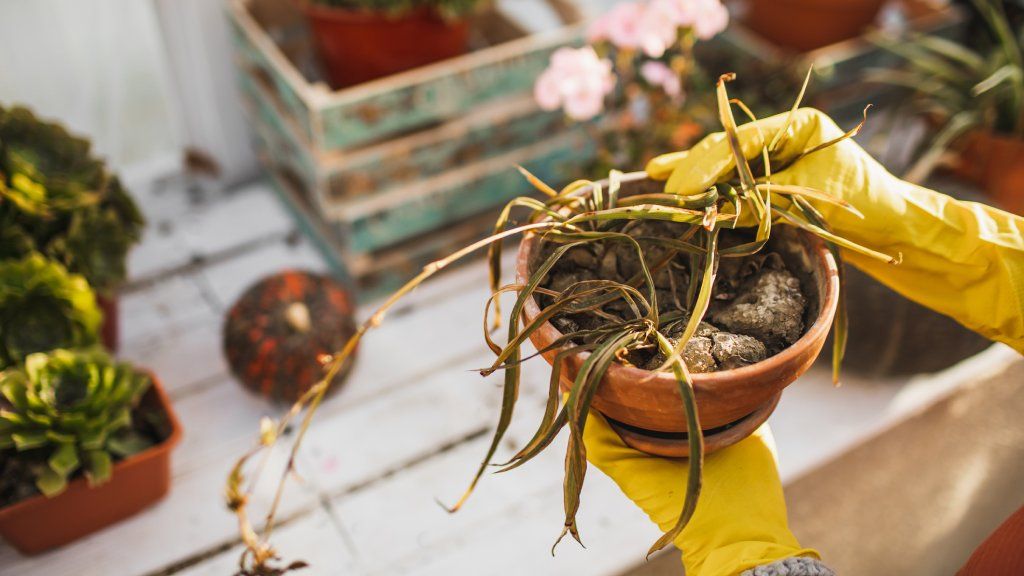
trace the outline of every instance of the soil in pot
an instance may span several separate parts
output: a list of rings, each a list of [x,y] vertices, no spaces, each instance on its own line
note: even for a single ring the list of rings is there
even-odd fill
[[[874,21],[886,0],[749,0],[745,23],[753,31],[778,46],[802,52],[816,49],[858,36]]]
[[[808,303],[799,281],[777,252],[763,251],[750,257],[721,259],[713,291],[714,300],[696,333],[685,345],[683,356],[691,373],[704,373],[743,367],[762,361],[797,341],[804,332]],[[560,292],[576,282],[602,279],[625,283],[640,273],[641,267],[634,248],[625,242],[595,242],[570,249],[549,274],[542,285],[549,290]],[[678,253],[654,275],[660,316],[675,318],[661,327],[671,342],[677,343],[689,318],[686,302],[691,279],[687,254]],[[651,243],[644,238],[680,238],[691,228],[687,225],[660,221],[635,221],[623,228],[624,232],[637,239],[644,250],[648,265],[662,261],[668,253],[667,249]],[[557,316],[551,322],[563,333],[600,329],[609,318],[626,319],[632,314],[627,301],[617,299],[598,310]],[[633,350],[621,361],[646,370],[657,369],[667,359],[651,345]],[[744,233],[723,233],[722,247],[749,241]],[[541,305],[553,302],[552,296],[541,296]],[[549,253],[556,245],[546,242],[544,252]],[[583,344],[583,338],[576,338],[576,344]]]
[[[395,15],[380,11],[347,9],[322,5],[310,0],[303,0],[301,5],[307,17],[318,55],[332,87],[338,89],[380,78],[460,55],[467,51],[469,31],[468,20],[447,21],[430,8],[422,8]]]

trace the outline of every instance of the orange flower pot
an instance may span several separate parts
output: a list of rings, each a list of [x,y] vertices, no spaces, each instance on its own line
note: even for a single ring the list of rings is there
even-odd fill
[[[308,0],[299,3],[307,18],[320,59],[333,88],[341,88],[365,82],[460,55],[467,51],[469,26],[466,20],[447,21],[430,8],[423,8],[395,16],[383,12],[367,10],[353,10],[321,5]]]
[[[744,22],[748,28],[778,46],[802,52],[816,49],[858,36],[874,22],[886,0],[748,0],[748,12]]]
[[[171,476],[170,453],[181,437],[182,431],[168,398],[157,379],[151,375],[153,383],[141,402],[159,408],[165,414],[171,429],[170,435],[157,445],[115,463],[111,478],[100,486],[90,487],[83,476],[71,481],[65,491],[52,498],[36,495],[0,509],[0,535],[22,554],[33,555],[68,543],[135,514],[159,500],[169,491]]]
[[[983,188],[997,206],[1013,213],[1024,215],[1024,139],[996,134],[989,131],[975,130],[967,134],[962,140],[962,148],[953,168],[956,174],[977,184]]]
[[[793,228],[781,226],[774,230],[770,246],[781,254],[789,267],[804,280],[804,291],[810,301],[813,319],[801,338],[788,348],[760,362],[740,368],[692,375],[701,427],[705,432],[705,450],[710,452],[735,443],[749,435],[771,414],[783,389],[805,372],[818,356],[827,338],[838,303],[839,285],[837,264],[825,243],[816,236]],[[653,372],[612,362],[597,390],[591,407],[609,419],[627,445],[657,455],[678,457],[687,456],[685,414],[674,376],[667,372]],[[520,245],[517,262],[517,282],[526,283],[539,249],[539,235],[527,233]],[[548,350],[542,355],[549,363],[553,363],[559,349],[551,346],[563,334],[548,321],[529,336],[537,350]],[[579,353],[564,359],[561,387],[566,392],[589,354]],[[649,181],[630,174],[624,180],[621,194],[633,193]],[[532,296],[525,304],[522,320],[527,324],[539,315],[540,307]]]

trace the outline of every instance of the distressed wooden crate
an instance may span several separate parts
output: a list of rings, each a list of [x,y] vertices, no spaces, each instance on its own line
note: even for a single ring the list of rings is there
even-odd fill
[[[262,0],[234,0],[230,5],[241,91],[263,163],[292,209],[339,269],[343,266],[368,295],[392,287],[444,252],[482,236],[492,223],[499,205],[530,190],[514,168],[521,164],[545,180],[562,181],[575,177],[577,169],[595,157],[594,124],[567,124],[560,113],[539,111],[531,96],[532,83],[555,48],[580,41],[582,30],[576,9],[560,0],[547,0],[562,24],[557,30],[528,36],[511,20],[496,10],[484,15],[474,28],[495,44],[465,56],[333,93],[317,80],[317,71],[309,66],[308,38],[294,11]]]

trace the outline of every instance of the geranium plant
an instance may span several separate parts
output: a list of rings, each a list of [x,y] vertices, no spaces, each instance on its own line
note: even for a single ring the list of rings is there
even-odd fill
[[[729,20],[728,11],[719,0],[638,0],[620,3],[589,26],[587,46],[579,48],[561,48],[553,54],[549,67],[538,77],[534,92],[538,105],[547,110],[563,109],[570,121],[587,121],[607,111],[609,123],[602,132],[597,171],[626,166],[639,167],[656,154],[668,149],[685,148],[711,127],[708,119],[715,117],[713,86],[695,58],[694,49],[696,42],[709,39],[724,30]]]
[[[108,172],[103,163],[91,155],[89,141],[71,135],[59,124],[42,121],[26,108],[18,107],[7,109],[0,107],[0,258],[19,258],[35,251],[61,262],[72,272],[83,275],[98,292],[107,293],[115,289],[126,277],[125,261],[128,249],[139,241],[144,222],[142,215],[117,178]]]
[[[522,345],[549,320],[589,317],[586,323],[562,323],[562,337],[541,353],[556,352],[562,357],[586,352],[565,399],[559,388],[561,362],[554,362],[545,413],[533,438],[504,465],[504,470],[520,466],[548,447],[559,432],[568,427],[569,437],[564,488],[565,518],[562,534],[579,539],[575,520],[587,466],[582,432],[594,397],[610,365],[632,363],[637,354],[646,355],[650,371],[672,373],[685,416],[690,454],[686,501],[676,525],[650,548],[651,553],[667,545],[686,525],[700,494],[703,445],[690,372],[698,368],[685,358],[691,340],[705,330],[704,321],[713,300],[723,293],[715,278],[724,263],[757,260],[779,222],[819,236],[829,243],[890,263],[898,260],[832,234],[822,216],[808,199],[835,204],[856,213],[846,202],[812,188],[772,185],[771,173],[786,167],[774,154],[787,137],[785,128],[773,142],[764,142],[761,156],[751,163],[743,155],[731,104],[725,85],[732,75],[720,78],[716,92],[720,120],[733,150],[737,168],[715,185],[692,197],[662,192],[620,196],[622,173],[613,170],[606,185],[581,179],[558,191],[523,171],[543,198],[524,197],[511,201],[498,217],[494,234],[429,265],[382,304],[337,354],[324,358],[325,378],[303,395],[280,421],[263,420],[258,444],[238,460],[226,482],[227,505],[237,516],[245,549],[240,561],[240,575],[280,574],[284,569],[272,566],[277,556],[270,542],[285,481],[295,469],[296,453],[334,376],[348,366],[363,335],[379,325],[398,300],[448,265],[485,247],[489,249],[492,295],[484,311],[485,341],[497,358],[482,374],[500,373],[504,381],[502,406],[490,447],[465,493],[450,510],[459,510],[492,462],[511,421],[520,385],[520,365],[527,360]],[[289,428],[295,427],[288,463],[261,531],[250,522],[249,499],[258,477],[248,478],[250,459],[274,446]],[[552,273],[561,263],[599,245],[605,251],[619,246],[631,262],[626,275],[601,272],[598,276],[555,282]],[[526,276],[510,284],[501,283],[502,241],[519,234],[541,238],[547,249]],[[501,343],[492,337],[500,312],[490,313],[504,294],[514,295],[515,302],[508,314],[506,339]],[[836,314],[835,359],[837,368],[845,340],[845,316]],[[672,236],[648,236],[636,230],[649,223],[667,224]],[[543,306],[533,320],[524,320],[525,305],[535,298]],[[805,157],[857,133],[860,125],[838,139],[803,151]],[[682,285],[670,284],[667,299],[659,277],[673,275]],[[513,210],[527,211],[513,226]],[[732,358],[737,362],[754,362],[757,358]],[[740,111],[749,112],[741,102],[735,102]]]

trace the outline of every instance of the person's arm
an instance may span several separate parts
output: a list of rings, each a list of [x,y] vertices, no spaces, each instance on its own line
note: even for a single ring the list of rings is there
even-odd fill
[[[952,317],[966,326],[1024,352],[1024,219],[981,204],[959,201],[899,179],[889,173],[850,139],[800,159],[772,177],[771,183],[810,186],[846,200],[863,214],[863,219],[827,203],[814,202],[836,233],[875,250],[902,256],[902,263],[896,266],[844,251],[845,260],[911,299]],[[675,542],[682,553],[687,576],[822,576],[832,574],[814,550],[801,547],[788,528],[784,499],[767,426],[753,436],[706,457],[703,491],[692,520]],[[626,447],[599,415],[591,415],[585,430],[588,459],[617,483],[620,488],[664,530],[669,529],[682,509],[687,462],[653,457]],[[722,134],[713,134],[692,149],[659,157],[646,167],[650,177],[666,181],[666,192],[697,194],[735,169],[735,161]],[[841,130],[824,114],[812,109],[798,110],[775,156],[781,160],[793,159],[802,151],[843,135]],[[740,139],[747,158],[759,156],[764,139],[770,141],[786,126],[787,113],[740,127]]]

